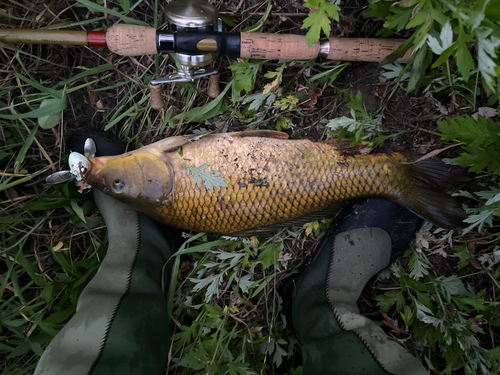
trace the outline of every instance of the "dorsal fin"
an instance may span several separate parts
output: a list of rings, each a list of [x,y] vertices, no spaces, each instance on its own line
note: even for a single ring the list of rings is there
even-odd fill
[[[181,136],[169,137],[151,144],[146,146],[142,147],[142,149],[157,149],[162,151],[160,152],[167,153],[172,152],[178,149],[182,146],[192,141],[198,135],[184,135],[186,136]]]
[[[348,140],[344,139],[330,139],[320,142],[326,144],[333,146],[340,152],[347,156],[364,155],[368,154],[372,150],[368,144],[362,142],[352,145]]]
[[[287,133],[271,130],[250,130],[246,131],[243,131],[232,134],[236,135],[240,137],[262,137],[267,138],[284,139],[288,139],[289,137]]]
[[[288,139],[288,135],[287,133],[270,130],[249,130],[251,131],[246,131],[231,133],[211,134],[211,132],[200,135],[188,135],[172,137],[167,138],[143,147],[142,149],[152,149],[161,150],[162,153],[167,153],[175,151],[187,143],[198,140],[206,136],[226,136],[230,134],[234,136],[243,137],[261,137],[281,139]]]

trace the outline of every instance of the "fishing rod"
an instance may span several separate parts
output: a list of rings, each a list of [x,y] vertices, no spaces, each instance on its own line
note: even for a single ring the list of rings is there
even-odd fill
[[[323,39],[309,47],[305,37],[301,35],[257,33],[249,32],[238,32],[228,33],[222,32],[222,22],[218,17],[218,10],[208,2],[201,0],[176,0],[165,6],[165,14],[169,28],[162,30],[143,26],[123,24],[114,25],[106,31],[99,31],[0,29],[0,42],[9,43],[41,44],[84,45],[91,47],[107,47],[111,52],[124,56],[137,56],[150,54],[167,53],[173,55],[179,61],[181,68],[164,77],[153,79],[150,86],[153,95],[159,95],[159,84],[174,82],[189,82],[202,77],[217,74],[217,70],[203,68],[215,60],[217,56],[224,55],[232,57],[273,60],[312,60],[319,57],[339,61],[351,61],[380,62],[397,49],[405,40],[397,39],[353,38],[335,38]],[[411,48],[398,62],[409,62],[411,58]]]

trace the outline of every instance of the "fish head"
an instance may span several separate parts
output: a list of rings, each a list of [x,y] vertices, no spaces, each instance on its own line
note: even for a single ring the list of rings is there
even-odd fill
[[[136,206],[148,202],[162,203],[167,199],[172,190],[174,177],[173,171],[168,160],[163,159],[157,155],[144,151],[139,150],[116,156],[99,157],[90,159],[90,165],[85,174],[84,177],[87,182],[94,185],[108,195],[120,201]]]

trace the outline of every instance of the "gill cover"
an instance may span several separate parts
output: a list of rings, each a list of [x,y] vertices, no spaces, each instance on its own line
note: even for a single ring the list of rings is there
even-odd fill
[[[173,170],[168,160],[146,151],[140,150],[135,151],[116,156],[94,158],[90,159],[91,165],[87,174],[85,177],[88,182],[95,183],[97,187],[110,196],[123,202],[132,204],[135,206],[144,204],[146,202],[155,202],[159,203],[165,201],[173,189],[174,175]]]

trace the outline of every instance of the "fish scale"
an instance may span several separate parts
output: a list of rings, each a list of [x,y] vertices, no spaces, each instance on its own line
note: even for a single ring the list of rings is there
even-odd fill
[[[349,156],[338,150],[335,142],[329,141],[315,143],[308,140],[289,140],[270,132],[260,131],[267,136],[261,137],[249,132],[209,135],[190,143],[186,138],[161,141],[121,156],[90,159],[92,166],[86,175],[86,179],[116,198],[130,204],[160,221],[182,229],[230,234],[245,232],[254,228],[271,227],[276,224],[289,222],[319,212],[323,212],[338,203],[352,199],[374,196],[383,197],[405,205],[424,218],[426,214],[412,194],[420,194],[421,184],[414,175],[419,169],[406,163],[406,158],[396,153],[391,155],[383,154]],[[204,164],[209,166],[203,172],[219,172],[228,186],[210,191],[203,182],[200,187],[186,167],[199,167]],[[118,193],[113,192],[111,181],[121,181],[123,189]],[[443,199],[448,195],[430,187],[431,192]],[[158,194],[158,186],[169,193],[164,195]],[[404,199],[410,199],[413,203],[407,205]]]

